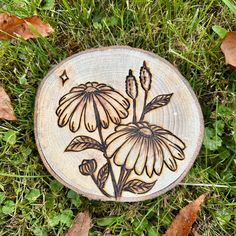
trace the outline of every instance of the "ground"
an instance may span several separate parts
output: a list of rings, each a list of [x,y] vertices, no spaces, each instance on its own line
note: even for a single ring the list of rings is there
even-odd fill
[[[210,192],[207,200],[203,206],[196,224],[199,233],[204,236],[231,235],[236,230],[235,213],[235,164],[236,114],[235,83],[236,73],[229,66],[225,65],[223,54],[220,50],[220,44],[222,40],[212,27],[218,25],[229,31],[236,30],[236,18],[233,12],[236,9],[225,5],[229,0],[184,0],[110,1],[56,0],[54,5],[53,0],[0,0],[0,12],[6,11],[21,16],[38,15],[51,24],[56,31],[48,37],[31,40],[16,39],[11,41],[0,41],[0,84],[4,86],[11,97],[18,122],[1,121],[0,126],[0,235],[42,235],[64,235],[70,226],[73,218],[80,210],[89,209],[93,224],[89,236],[102,235],[146,235],[150,236],[163,235],[178,210],[204,192]],[[35,145],[33,127],[34,100],[38,85],[50,69],[65,58],[77,52],[90,48],[111,45],[127,45],[151,51],[165,58],[177,67],[192,86],[201,104],[205,121],[205,139],[200,153],[193,167],[184,180],[185,185],[181,185],[161,196],[149,201],[134,203],[112,203],[92,201],[80,196],[59,184],[47,171],[41,161]]]

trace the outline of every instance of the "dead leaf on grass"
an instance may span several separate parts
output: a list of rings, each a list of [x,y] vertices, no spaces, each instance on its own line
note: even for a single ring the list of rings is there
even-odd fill
[[[14,37],[19,36],[23,37],[25,39],[35,38],[41,35],[45,37],[50,33],[54,31],[52,27],[47,23],[45,23],[37,16],[33,16],[22,18],[16,17],[18,16],[11,15],[8,13],[1,13],[0,16],[0,39],[10,39]],[[32,27],[30,25],[31,23]]]
[[[65,236],[88,236],[90,227],[91,227],[91,220],[88,211],[84,212],[81,212],[76,216],[72,226],[69,230]]]
[[[5,91],[3,87],[0,86],[0,119],[2,119],[14,121],[16,120],[16,116],[14,114],[13,108],[11,104],[10,98],[9,97]]]
[[[188,205],[181,209],[179,213],[175,218],[170,226],[166,232],[166,236],[188,236],[191,231],[193,223],[195,222],[197,218],[197,214],[201,206],[201,205],[204,201],[207,194],[208,193],[203,193],[205,194],[200,195],[197,199],[190,203]]]
[[[221,45],[221,49],[224,54],[225,58],[226,65],[227,64],[229,64],[235,71],[236,69],[236,32],[228,32],[223,40],[223,41]]]

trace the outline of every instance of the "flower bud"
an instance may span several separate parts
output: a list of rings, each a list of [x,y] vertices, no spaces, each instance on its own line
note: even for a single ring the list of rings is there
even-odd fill
[[[79,169],[81,174],[86,176],[90,176],[91,175],[95,172],[97,168],[97,164],[95,159],[90,160],[88,159],[84,160],[83,160],[81,165],[79,165]]]
[[[142,88],[146,91],[150,90],[151,87],[152,75],[148,67],[147,66],[145,61],[144,60],[143,65],[140,69],[140,81]]]
[[[132,99],[136,99],[138,95],[138,91],[137,82],[135,77],[132,73],[132,70],[129,70],[129,74],[126,78],[126,92],[130,98],[131,97]]]

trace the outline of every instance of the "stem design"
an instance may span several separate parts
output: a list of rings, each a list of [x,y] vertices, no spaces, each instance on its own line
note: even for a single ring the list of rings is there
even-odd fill
[[[145,90],[144,101],[143,109],[140,119],[140,121],[143,121],[144,120],[145,112],[144,113],[145,107],[147,102],[148,90]]]
[[[136,109],[136,99],[133,99],[133,123],[136,123],[137,122]]]
[[[106,145],[103,139],[102,133],[101,131],[101,127],[99,124],[98,128],[99,136],[102,144],[104,148],[104,156],[106,159],[108,164],[108,168],[111,175],[111,178],[114,190],[115,198],[117,198],[117,186],[114,174],[111,163],[110,158],[107,157],[106,152]]]
[[[124,186],[126,182],[132,171],[131,169],[127,170],[125,169],[125,165],[123,165],[121,169],[121,171],[118,183],[118,192],[117,196],[120,197],[121,197],[121,196],[123,189]]]
[[[104,150],[104,157],[106,158],[108,166],[109,172],[111,175],[112,184],[113,184],[115,198],[117,198],[117,186],[115,177],[112,167],[111,163],[110,158],[107,157],[106,150],[106,145],[103,138],[102,132],[102,128],[100,120],[99,113],[98,113],[96,105],[94,105],[95,111],[95,115],[97,123],[99,136]]]

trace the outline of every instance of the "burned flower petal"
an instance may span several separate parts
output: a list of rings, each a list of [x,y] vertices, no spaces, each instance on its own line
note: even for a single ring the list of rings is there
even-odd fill
[[[150,124],[146,122],[139,122],[137,123],[130,123],[126,125],[121,125],[116,128],[116,132],[112,134],[106,139],[107,149],[107,156],[110,158],[114,157],[114,162],[117,166],[121,166],[125,165],[126,170],[134,170],[137,175],[142,175],[146,170],[146,174],[150,177],[161,174],[164,164],[172,171],[176,171],[177,167],[177,160],[183,160],[185,157],[184,151],[185,145],[182,140],[175,135],[169,131],[159,126]]]
[[[120,124],[122,119],[126,118],[128,115],[129,101],[121,94],[108,85],[95,82],[87,82],[71,89],[69,93],[65,94],[59,101],[59,105],[56,111],[56,115],[58,116],[58,126],[63,127],[69,124],[69,129],[73,132],[77,132],[81,126],[82,123],[84,123],[85,127],[89,132],[93,132],[100,126],[105,129],[108,128],[110,122],[116,124]]]

